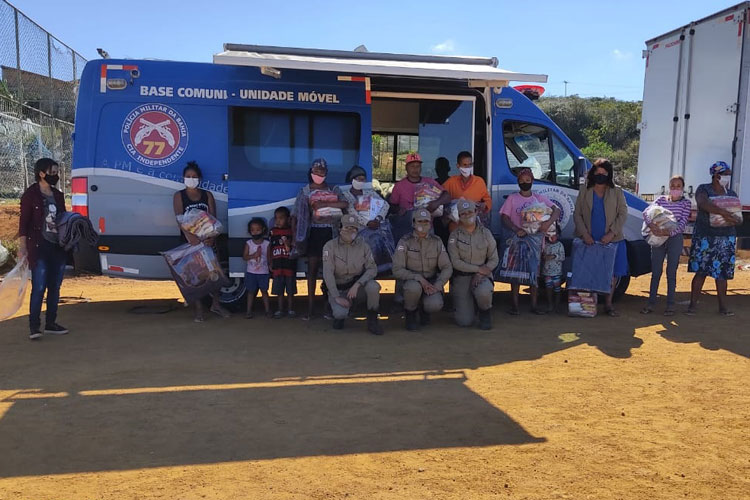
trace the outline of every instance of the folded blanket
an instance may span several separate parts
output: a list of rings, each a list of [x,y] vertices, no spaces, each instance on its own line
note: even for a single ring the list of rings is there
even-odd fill
[[[98,235],[94,229],[89,219],[76,212],[70,212],[66,211],[59,216],[57,220],[59,243],[66,251],[77,250],[79,242],[83,242],[91,246],[95,246],[98,241]]]

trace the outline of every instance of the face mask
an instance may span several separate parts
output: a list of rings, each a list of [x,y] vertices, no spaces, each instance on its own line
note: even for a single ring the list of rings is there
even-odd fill
[[[197,188],[199,184],[200,180],[201,179],[195,178],[184,178],[184,183],[186,187],[191,188]]]
[[[470,226],[474,225],[476,222],[476,215],[470,215],[468,216],[461,216],[460,218],[460,222],[465,225]]]
[[[252,233],[251,236],[252,239],[257,241],[263,239],[263,233]]]
[[[680,199],[683,195],[683,190],[681,189],[671,189],[670,191],[670,195],[673,200],[675,200]]]
[[[352,188],[356,190],[362,190],[371,186],[371,184],[365,181],[361,181],[354,179],[352,181]]]
[[[729,187],[731,180],[731,176],[721,176],[719,179],[720,184],[725,190]]]
[[[519,182],[518,184],[521,191],[530,191],[532,186],[532,183],[525,182],[523,183]]]
[[[470,177],[473,173],[473,167],[459,167],[460,172],[463,177]]]
[[[354,230],[348,229],[346,230],[341,230],[340,235],[341,240],[345,243],[349,243],[353,242],[356,237],[358,231]]]
[[[51,186],[55,186],[59,180],[59,176],[57,175],[52,175],[46,174],[44,180]]]
[[[430,224],[428,223],[418,223],[413,226],[415,230],[418,234],[423,235],[429,233],[430,228]]]
[[[324,183],[326,176],[322,176],[314,174],[311,174],[311,177],[314,183],[319,185]]]
[[[594,181],[596,185],[600,185],[607,184],[609,180],[608,175],[602,174],[597,174],[595,175],[594,176]]]

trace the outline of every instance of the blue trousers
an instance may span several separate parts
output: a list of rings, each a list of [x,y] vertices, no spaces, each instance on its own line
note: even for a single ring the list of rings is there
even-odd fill
[[[46,325],[52,325],[56,322],[61,283],[63,279],[67,256],[65,252],[60,248],[44,242],[45,248],[39,253],[39,257],[32,272],[32,284],[29,319],[30,331],[36,331],[41,327],[40,318],[42,303],[46,292]]]
[[[657,299],[659,283],[662,275],[665,257],[667,261],[666,271],[667,277],[667,307],[674,307],[675,301],[676,278],[679,261],[683,246],[683,235],[679,234],[671,237],[662,245],[657,247],[652,247],[651,252],[652,272],[649,299],[648,303],[650,307],[654,306]]]

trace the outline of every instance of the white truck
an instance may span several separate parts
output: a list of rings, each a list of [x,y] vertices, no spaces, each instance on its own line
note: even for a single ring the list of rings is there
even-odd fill
[[[710,182],[708,170],[711,164],[720,160],[729,163],[733,169],[732,187],[738,194],[743,204],[744,222],[738,229],[738,235],[750,236],[750,93],[750,37],[747,33],[750,21],[750,2],[744,2],[649,40],[643,53],[646,63],[636,192],[646,202],[668,192],[668,181],[672,175],[683,175],[686,193],[692,198],[699,184]]]

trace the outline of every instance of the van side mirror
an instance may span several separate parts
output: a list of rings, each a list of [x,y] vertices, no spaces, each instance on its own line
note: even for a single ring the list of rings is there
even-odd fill
[[[577,160],[576,168],[577,172],[576,173],[579,180],[579,184],[583,185],[586,181],[586,175],[585,177],[587,163],[586,162],[586,158],[583,156],[579,156]]]

